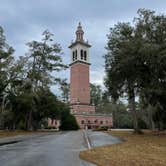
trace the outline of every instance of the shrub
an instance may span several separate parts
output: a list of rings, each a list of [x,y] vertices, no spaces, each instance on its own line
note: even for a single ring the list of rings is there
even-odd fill
[[[46,129],[56,129],[56,127],[54,126],[47,126]]]
[[[66,110],[62,113],[61,120],[61,124],[60,129],[63,130],[78,130],[79,129],[79,125],[78,125],[76,120],[74,116],[70,114],[71,113],[67,110]]]

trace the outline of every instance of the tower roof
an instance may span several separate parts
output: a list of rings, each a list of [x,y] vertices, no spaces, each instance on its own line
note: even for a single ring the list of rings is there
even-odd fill
[[[77,27],[76,34],[76,41],[84,41],[83,37],[84,31],[83,32],[82,28],[80,21]]]
[[[91,44],[90,46],[88,42],[89,41],[85,42],[83,37],[84,33],[83,29],[82,28],[81,24],[79,21],[77,28],[76,33],[75,31],[76,37],[75,42],[72,42],[69,47],[70,48],[71,48],[77,44],[79,43],[84,45],[88,47],[91,47]]]

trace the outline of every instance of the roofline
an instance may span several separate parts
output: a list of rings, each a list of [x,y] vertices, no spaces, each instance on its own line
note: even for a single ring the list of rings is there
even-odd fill
[[[68,47],[68,48],[72,48],[73,47],[77,44],[81,44],[87,46],[87,47],[91,47],[91,45],[85,42],[77,41],[76,41],[69,46]]]
[[[69,66],[73,66],[71,65],[78,63],[82,63],[87,65],[91,65],[91,63],[86,62],[78,60],[76,61],[75,61],[69,64]]]
[[[88,113],[90,114],[86,113],[73,113],[73,115],[78,116],[90,116],[103,117],[112,117],[112,114],[100,114],[94,113],[96,114]]]

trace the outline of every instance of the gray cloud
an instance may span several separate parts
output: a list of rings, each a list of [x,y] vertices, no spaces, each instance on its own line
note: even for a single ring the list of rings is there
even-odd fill
[[[61,44],[64,53],[63,58],[65,63],[69,63],[69,49],[67,48],[71,41],[71,40],[75,38],[75,33],[76,27],[78,22],[81,21],[85,32],[85,38],[89,40],[92,45],[91,51],[91,81],[95,83],[102,84],[102,80],[104,71],[103,64],[104,66],[104,59],[101,57],[106,53],[104,48],[107,40],[106,35],[109,31],[109,28],[118,22],[123,21],[127,22],[132,20],[136,13],[139,8],[146,8],[154,10],[160,13],[165,12],[166,8],[166,1],[164,0],[106,0],[98,1],[100,0],[32,0],[1,0],[0,9],[0,25],[5,28],[5,33],[10,44],[16,49],[15,56],[23,55],[27,50],[25,43],[32,40],[40,40],[42,32],[46,29],[48,29],[55,34],[55,40]],[[63,73],[63,75],[69,78],[69,71]]]

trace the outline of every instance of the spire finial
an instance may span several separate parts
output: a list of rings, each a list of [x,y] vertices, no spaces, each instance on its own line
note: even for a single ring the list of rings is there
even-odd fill
[[[83,39],[83,35],[84,33],[82,29],[81,22],[79,22],[78,25],[76,33],[76,41],[85,41]]]

